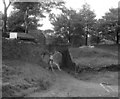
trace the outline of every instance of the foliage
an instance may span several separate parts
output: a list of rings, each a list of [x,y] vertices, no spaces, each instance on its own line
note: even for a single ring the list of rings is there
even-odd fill
[[[41,4],[37,2],[15,2],[13,5],[14,9],[13,13],[12,11],[10,18],[9,16],[8,26],[10,31],[15,31],[19,28],[22,28],[22,32],[24,29],[24,32],[27,24],[28,30],[31,29],[36,29],[38,25],[39,26],[41,25],[39,24],[38,23],[38,19],[36,18],[39,14],[39,17],[44,17],[44,16],[41,11],[40,9],[39,11]],[[26,25],[25,23],[26,21]]]
[[[45,29],[47,30],[44,30],[44,35],[53,35],[54,34],[54,30],[49,29]]]
[[[2,48],[2,52],[3,54],[2,55],[3,59],[14,59],[21,58],[23,53],[23,55],[26,55],[28,54],[28,52],[24,50],[23,52],[23,48],[20,48],[20,47],[16,40],[10,40],[2,39],[2,46],[3,44]],[[27,50],[27,49],[26,48],[26,50]]]
[[[59,35],[58,37],[54,37],[53,45],[54,43],[54,45],[59,44],[67,44],[67,41],[61,37]]]
[[[85,43],[87,46],[88,40],[88,34],[91,35],[93,35],[94,31],[95,33],[95,29],[96,19],[95,18],[96,16],[94,12],[94,10],[93,12],[90,8],[90,5],[86,3],[85,3],[82,8],[79,12],[80,16],[82,17],[82,21],[81,21],[83,26],[84,32],[85,30],[85,35],[84,36],[86,39]]]
[[[38,44],[39,42],[39,44],[44,46],[45,44],[45,39],[46,41],[45,35],[44,35],[42,30],[32,30],[34,29],[28,31],[28,33],[34,37],[36,40]]]
[[[81,14],[82,19],[82,23],[84,27],[84,30],[87,28],[90,33],[90,29],[91,30],[95,28],[93,27],[96,21],[95,17],[96,17],[95,13],[93,13],[95,12],[90,9],[90,5],[88,5],[87,3],[83,5],[83,7],[79,12],[80,16]]]
[[[19,29],[19,30],[22,29],[21,33],[22,32],[24,31],[28,33],[28,30],[31,29],[38,29],[36,28],[43,25],[38,23],[38,22],[40,18],[44,18],[47,17],[43,14],[45,13],[49,13],[52,9],[56,7],[57,8],[58,8],[64,3],[62,2],[48,1],[50,2],[16,2],[12,4],[14,9],[13,13],[12,11],[10,18],[9,16],[8,25],[9,31],[15,31]]]
[[[84,42],[80,42],[86,39],[87,40],[88,33],[89,34],[91,35],[95,32],[95,28],[94,28],[96,21],[95,17],[95,13],[94,12],[90,10],[90,8],[88,4],[84,4],[82,9],[78,12],[76,12],[76,10],[65,8],[67,7],[63,7],[61,10],[63,12],[59,15],[58,16],[54,14],[50,14],[50,20],[51,22],[54,27],[55,33],[58,35],[63,37],[64,39],[68,40],[69,43],[73,45],[77,45],[75,44],[79,43],[78,46],[84,44]],[[86,43],[88,42],[86,40]]]
[[[90,41],[91,44],[99,44],[101,40],[102,39],[98,36],[94,35],[92,35]]]
[[[72,36],[72,45],[73,47],[77,47],[81,46],[85,44],[85,38],[83,37],[76,36]]]
[[[1,11],[0,12],[0,30],[3,25],[2,19],[3,15]]]
[[[109,9],[109,12],[105,13],[105,15],[101,18],[103,19],[98,20],[99,24],[99,30],[102,34],[102,37],[109,40],[116,41],[114,42],[118,43],[119,36],[118,31],[118,27],[119,29],[118,24],[118,9],[120,8],[113,8]]]
[[[62,38],[66,40],[71,44],[72,44],[72,36],[77,37],[75,36],[79,37],[77,36],[81,37],[83,35],[83,31],[81,23],[80,24],[81,19],[78,15],[75,10],[71,9],[63,8],[62,11],[63,13],[59,15],[58,16],[54,14],[50,14],[50,20],[52,25],[54,26],[55,34],[62,37]]]
[[[16,59],[21,60],[22,60],[38,64],[42,61],[41,60],[40,56],[43,50],[43,46],[42,49],[40,45],[39,46],[32,43],[29,43],[21,42],[18,40],[7,40],[3,38],[2,41],[2,46],[3,44],[2,49],[2,58],[4,59],[15,60],[13,59],[18,60]]]
[[[5,0],[2,0],[4,5],[4,9],[3,22],[4,22],[3,27],[3,32],[2,36],[7,36],[6,32],[7,30],[7,12],[9,7],[12,3],[11,0],[9,0],[8,5],[7,5]]]

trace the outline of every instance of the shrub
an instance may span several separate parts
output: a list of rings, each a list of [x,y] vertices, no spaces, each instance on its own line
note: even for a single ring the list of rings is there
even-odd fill
[[[41,55],[42,51],[44,51],[43,48],[43,46],[42,48],[39,44],[39,46],[35,44],[31,43],[20,42],[19,40],[8,40],[3,38],[2,41],[2,56],[3,60],[6,59],[15,60],[13,59],[17,60],[21,60],[30,62],[40,64],[41,60],[42,62]]]
[[[23,55],[27,55],[28,53],[27,49],[22,47],[20,43],[19,44],[17,40],[10,40],[2,39],[2,58],[5,59],[20,59]]]

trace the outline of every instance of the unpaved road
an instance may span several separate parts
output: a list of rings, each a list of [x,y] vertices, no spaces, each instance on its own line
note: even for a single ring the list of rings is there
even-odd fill
[[[102,86],[98,83],[91,83],[80,80],[78,80],[70,75],[63,71],[57,71],[56,69],[55,73],[56,71],[56,78],[57,78],[55,83],[56,84],[52,86],[49,90],[42,92],[36,92],[29,95],[26,97],[100,97],[98,96],[103,97],[118,97],[118,87],[116,86],[110,86],[109,88],[106,86]]]

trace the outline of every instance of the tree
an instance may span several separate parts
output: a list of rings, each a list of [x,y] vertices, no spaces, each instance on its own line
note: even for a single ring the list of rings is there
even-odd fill
[[[3,24],[2,19],[3,15],[1,11],[0,12],[0,26],[1,28]]]
[[[8,9],[12,3],[13,2],[15,1],[13,0],[14,1],[10,0],[9,1],[8,5],[7,5],[5,0],[2,0],[4,5],[4,10],[3,23],[4,23],[3,26],[3,35],[6,35],[7,27],[7,13]]]
[[[82,26],[80,22],[81,21],[81,17],[79,17],[75,10],[71,9],[64,8],[63,7],[62,12],[61,14],[57,16],[58,15],[52,14],[50,16],[50,20],[51,24],[55,27],[54,28],[56,35],[58,35],[62,37],[62,38],[66,40],[71,44],[72,44],[73,38],[77,37],[81,37],[83,33]]]
[[[119,15],[118,14],[120,14],[120,13],[118,13],[118,12],[119,8],[113,8],[109,9],[109,12],[105,13],[105,14],[102,18],[103,22],[101,24],[102,29],[101,27],[102,34],[106,39],[111,40],[116,42],[117,45],[119,42],[119,34],[118,29],[119,31],[118,27],[119,29],[118,22],[118,17]]]
[[[90,38],[91,43],[92,43],[96,44],[94,43],[99,44],[101,40],[102,39],[104,38],[102,34],[103,33],[102,29],[105,28],[101,25],[105,22],[104,21],[103,19],[99,19],[97,20],[96,20],[95,24],[92,26],[94,27],[91,35],[91,40]]]
[[[94,29],[94,25],[96,21],[95,17],[97,16],[95,14],[92,10],[91,12],[90,5],[86,3],[85,3],[82,8],[79,12],[79,13],[82,17],[82,23],[85,33],[85,39],[86,37],[85,45],[87,45],[88,39],[88,34],[91,35],[92,35],[92,33]]]
[[[15,31],[22,28],[22,30],[26,32],[27,34],[28,32],[28,30],[31,29],[37,29],[38,26],[42,26],[42,24],[38,24],[39,18],[43,18],[45,17],[44,13],[47,12],[47,13],[50,12],[53,7],[60,6],[60,4],[63,4],[59,2],[53,3],[55,2],[50,2],[50,1],[48,2],[16,2],[13,4],[14,10],[11,14],[11,17],[10,15],[8,26],[9,24],[8,28],[9,27],[11,31]]]
[[[9,23],[8,23],[10,30],[14,31],[15,30],[17,29],[15,28],[24,28],[22,29],[26,32],[24,33],[28,33],[28,29],[35,29],[41,24],[38,24],[38,18],[37,20],[38,15],[40,17],[45,17],[41,11],[40,9],[41,5],[39,2],[16,2],[13,4],[14,10],[11,14],[10,18],[9,19]]]

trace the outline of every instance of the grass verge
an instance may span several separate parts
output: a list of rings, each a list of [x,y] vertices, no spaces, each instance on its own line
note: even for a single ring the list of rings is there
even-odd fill
[[[41,91],[49,89],[50,85],[51,87],[54,81],[55,81],[54,76],[53,74],[52,76],[52,73],[48,71],[37,65],[28,63],[21,61],[16,60],[12,61],[6,60],[8,61],[4,61],[3,68],[3,77],[2,77],[3,79],[2,94],[3,97],[9,97],[24,96],[33,92],[37,91]]]

